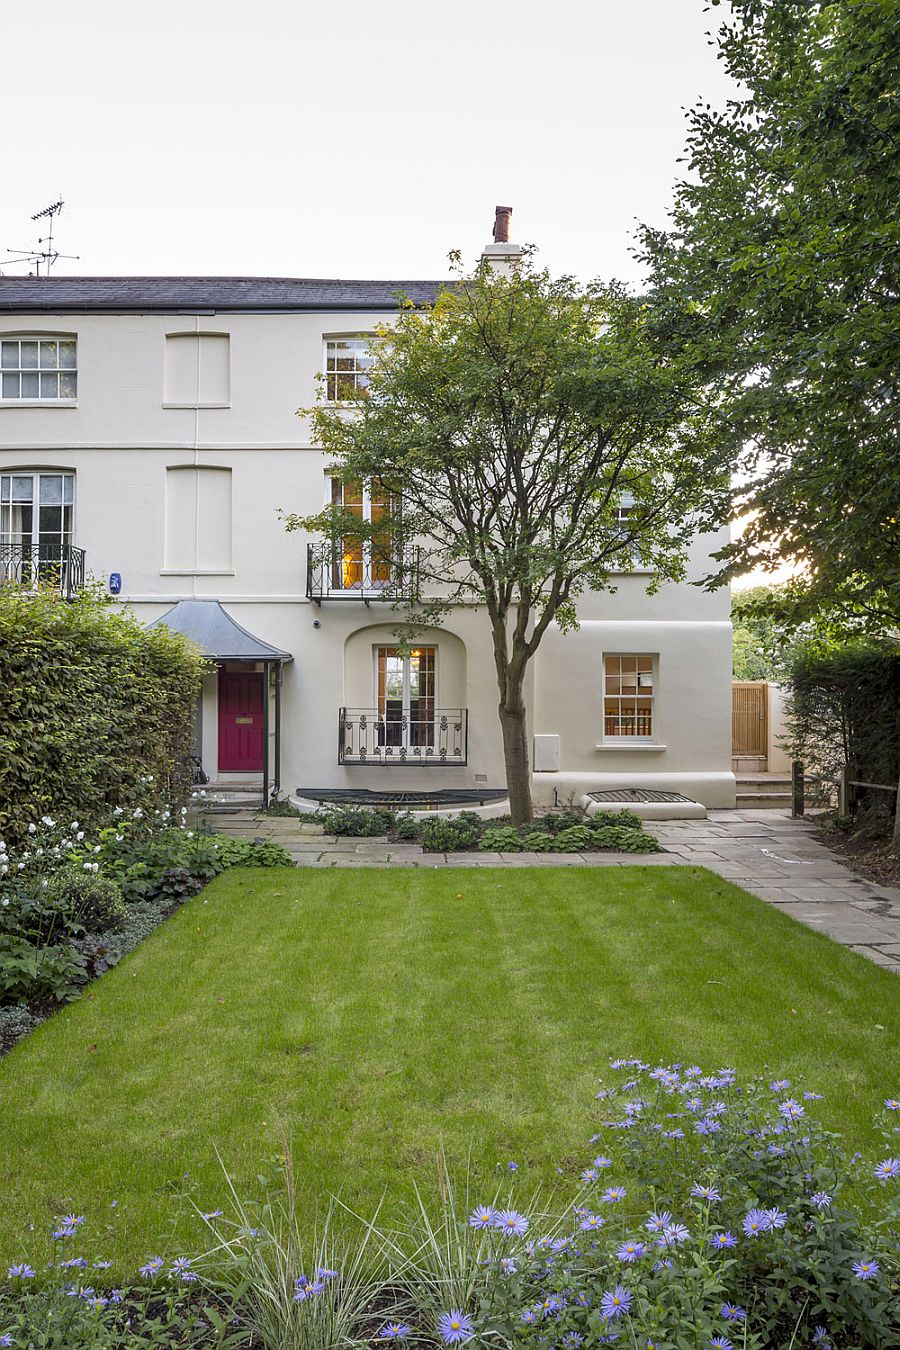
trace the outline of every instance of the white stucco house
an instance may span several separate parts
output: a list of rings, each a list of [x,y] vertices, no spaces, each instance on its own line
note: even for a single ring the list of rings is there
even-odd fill
[[[430,304],[440,282],[238,278],[0,276],[0,583],[45,577],[71,592],[88,577],[99,579],[146,623],[162,619],[197,638],[216,662],[198,710],[197,747],[209,778],[312,800],[330,793],[458,793],[460,803],[502,793],[504,774],[489,628],[484,613],[462,608],[403,658],[390,632],[397,620],[381,598],[383,565],[349,541],[341,558],[325,553],[320,542],[285,532],[278,511],[314,512],[332,495],[327,462],[296,410],[314,402],[321,372],[333,398],[366,375],[366,334],[396,311],[396,292]],[[640,574],[622,575],[615,593],[581,596],[576,634],[548,633],[530,669],[529,696],[536,800],[550,803],[605,789],[633,788],[684,794],[707,806],[730,807],[736,798],[731,763],[731,634],[728,593],[670,584],[649,598]],[[708,555],[726,539],[708,534],[694,541],[689,580],[708,571]],[[368,485],[344,503],[369,518],[383,507]]]

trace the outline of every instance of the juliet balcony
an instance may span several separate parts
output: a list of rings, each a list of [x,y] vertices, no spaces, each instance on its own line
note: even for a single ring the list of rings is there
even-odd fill
[[[419,594],[420,548],[409,546],[382,552],[372,542],[348,541],[342,546],[332,543],[309,543],[307,550],[306,597],[319,605],[326,600],[361,600],[367,605],[374,600],[416,600]]]
[[[85,551],[68,544],[0,542],[0,584],[15,584],[31,589],[48,587],[58,591],[69,601],[84,588],[85,577]]]
[[[339,714],[338,764],[349,765],[445,767],[455,765],[466,765],[468,735],[467,708],[442,709],[429,706],[427,700],[418,700],[418,706],[412,706],[408,713],[388,702],[384,710],[341,707]]]

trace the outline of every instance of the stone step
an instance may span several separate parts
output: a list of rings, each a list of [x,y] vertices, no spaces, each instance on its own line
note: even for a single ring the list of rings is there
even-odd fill
[[[736,809],[749,808],[785,808],[790,807],[793,795],[789,792],[749,792],[736,794]]]

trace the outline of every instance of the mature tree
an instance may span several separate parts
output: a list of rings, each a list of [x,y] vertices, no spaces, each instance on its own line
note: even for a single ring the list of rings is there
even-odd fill
[[[321,403],[311,411],[317,441],[332,458],[335,474],[346,483],[379,482],[400,497],[401,508],[368,525],[336,504],[314,517],[288,516],[287,526],[326,533],[336,544],[370,534],[373,550],[396,555],[407,540],[421,540],[420,581],[427,598],[405,614],[410,624],[438,623],[455,604],[484,605],[492,640],[511,814],[517,823],[532,818],[524,688],[526,670],[550,625],[576,626],[576,599],[584,589],[612,589],[616,573],[639,567],[652,569],[651,586],[684,576],[686,540],[722,508],[721,444],[710,435],[710,404],[698,398],[695,361],[653,345],[645,305],[616,285],[579,288],[570,278],[555,280],[525,259],[506,276],[483,266],[442,293],[431,310],[402,309],[395,323],[379,333],[368,389],[338,406]]]
[[[718,30],[719,55],[740,91],[721,113],[701,104],[689,113],[688,180],[678,185],[670,229],[641,231],[641,254],[650,267],[654,302],[667,309],[671,326],[718,358],[733,382],[725,408],[729,428],[746,442],[735,509],[751,515],[744,533],[724,553],[720,581],[755,564],[773,568],[788,558],[798,566],[798,581],[783,596],[798,622],[813,617],[823,606],[879,628],[900,621],[900,444],[897,415],[900,346],[897,335],[900,264],[900,7],[896,0],[730,0],[731,15]]]

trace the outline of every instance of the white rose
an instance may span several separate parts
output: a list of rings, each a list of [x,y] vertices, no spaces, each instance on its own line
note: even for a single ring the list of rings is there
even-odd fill
[[[113,817],[120,817],[123,813],[123,809],[120,807],[116,807],[113,812]]]
[[[72,830],[77,830],[79,827],[79,822],[76,820],[71,823],[70,828]]]
[[[35,834],[37,829],[36,825],[31,822],[28,826],[28,834]]]
[[[46,827],[51,828],[55,827],[56,822],[49,815],[42,817],[42,822]]]
[[[85,831],[78,831],[76,835],[76,839],[80,842],[85,836]]]

